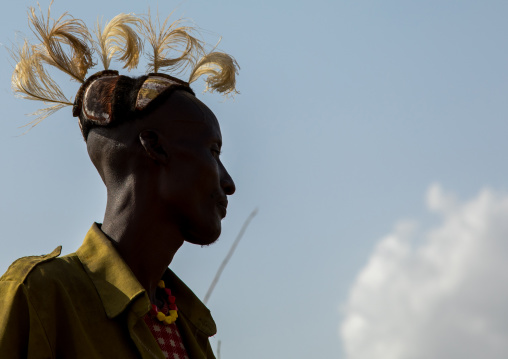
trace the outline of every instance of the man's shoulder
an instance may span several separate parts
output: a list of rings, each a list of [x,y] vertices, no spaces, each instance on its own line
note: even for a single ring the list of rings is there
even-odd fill
[[[29,277],[38,276],[43,276],[47,278],[56,277],[60,277],[65,274],[74,260],[75,255],[73,254],[62,257],[59,257],[61,253],[62,247],[58,245],[50,254],[23,257],[18,259],[12,263],[4,274],[0,278],[0,282],[4,281],[14,281],[20,283],[24,283]]]

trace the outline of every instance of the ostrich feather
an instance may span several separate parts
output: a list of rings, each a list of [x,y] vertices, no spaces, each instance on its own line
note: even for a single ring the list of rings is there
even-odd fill
[[[105,70],[108,70],[113,56],[118,53],[118,59],[125,63],[124,68],[130,70],[137,67],[143,46],[143,42],[130,25],[139,25],[140,19],[132,14],[122,14],[115,16],[101,31],[101,26],[98,22],[95,33],[97,37],[97,49],[99,53]]]
[[[79,82],[84,82],[88,69],[94,66],[91,49],[89,45],[91,41],[91,37],[88,30],[85,25],[81,20],[75,19],[66,13],[62,15],[56,20],[51,19],[50,14],[51,4],[45,19],[41,9],[41,14],[38,18],[33,7],[29,7],[29,23],[33,32],[37,37],[41,44],[36,47],[40,60],[66,73]],[[67,48],[66,52],[63,46]]]
[[[155,22],[153,21],[149,10],[148,15],[143,17],[141,24],[141,30],[148,41],[152,48],[152,53],[147,53],[149,61],[148,68],[148,72],[152,72],[157,73],[162,67],[167,71],[182,71],[188,66],[193,64],[204,52],[202,41],[191,34],[196,30],[190,26],[185,26],[182,19],[169,23],[170,14],[161,25],[157,14]]]
[[[11,54],[17,62],[16,66],[11,79],[11,87],[16,96],[30,100],[41,101],[52,106],[38,110],[31,114],[37,116],[34,120],[27,124],[34,126],[53,113],[66,106],[72,106],[72,102],[65,96],[59,86],[51,78],[41,63],[38,52],[34,50],[34,46],[25,41],[24,45],[17,49],[12,49]]]
[[[219,52],[211,52],[200,59],[194,67],[190,75],[189,83],[196,81],[201,75],[208,75],[205,80],[206,84],[205,92],[212,92],[216,91],[224,94],[239,93],[236,89],[236,76],[239,70],[239,66],[236,60],[231,56],[225,53]]]

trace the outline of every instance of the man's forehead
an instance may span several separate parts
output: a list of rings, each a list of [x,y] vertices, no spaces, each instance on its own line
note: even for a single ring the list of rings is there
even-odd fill
[[[213,112],[203,103],[191,94],[183,91],[176,91],[172,94],[147,116],[150,120],[155,121],[160,125],[166,125],[172,128],[179,126],[189,128],[204,129],[211,130],[213,135],[220,140],[221,136],[219,123]]]
[[[214,126],[218,126],[218,120],[212,111],[203,103],[193,95],[183,91],[176,91],[166,100],[160,106],[162,111],[158,111],[158,116],[162,116],[164,120],[168,120],[172,122],[177,122],[184,121],[189,123],[204,124]]]
[[[197,114],[188,120],[193,121],[204,122],[211,125],[217,125],[218,121],[214,113],[202,102],[193,95],[187,92],[181,91],[176,91],[175,95],[175,99],[182,105],[187,108],[188,111]],[[198,113],[202,115],[200,117]]]

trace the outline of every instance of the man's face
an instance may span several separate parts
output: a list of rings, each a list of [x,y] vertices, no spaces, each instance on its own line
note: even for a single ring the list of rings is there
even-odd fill
[[[176,224],[187,241],[195,244],[206,245],[213,243],[219,236],[221,231],[221,220],[226,216],[227,196],[233,194],[235,190],[234,182],[223,165],[219,157],[222,144],[222,139],[219,124],[211,110],[193,96],[184,92],[177,91],[173,94],[160,106],[148,116],[155,116],[161,125],[162,131],[167,140],[168,154],[168,163],[160,170],[158,185],[159,197],[162,201],[164,220],[168,220]]]

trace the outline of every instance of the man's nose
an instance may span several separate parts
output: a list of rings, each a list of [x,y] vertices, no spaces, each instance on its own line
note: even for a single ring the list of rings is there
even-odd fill
[[[231,195],[236,191],[236,187],[234,182],[232,178],[222,163],[221,164],[221,175],[220,184],[226,195]]]

